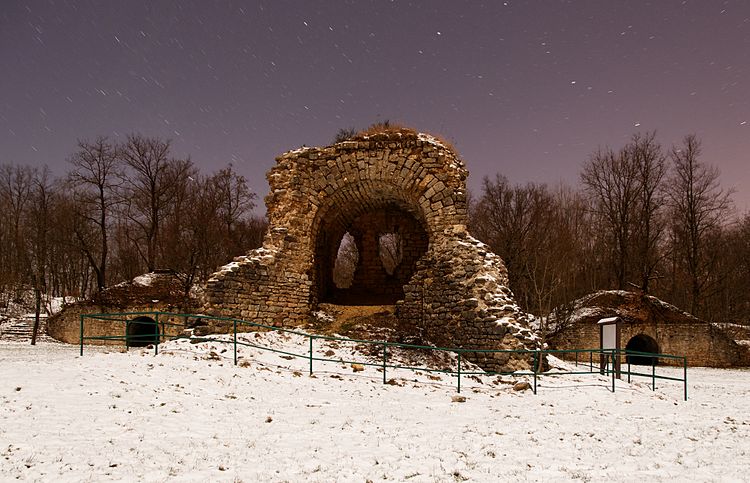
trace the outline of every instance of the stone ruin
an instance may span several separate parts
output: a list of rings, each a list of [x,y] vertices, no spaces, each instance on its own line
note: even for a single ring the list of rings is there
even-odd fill
[[[598,322],[602,317],[620,317],[619,343],[621,348],[635,351],[681,355],[686,356],[691,366],[719,367],[745,367],[750,365],[750,346],[744,344],[750,337],[750,330],[742,326],[713,324],[695,317],[655,297],[643,293],[610,290],[595,292],[573,302],[571,312],[562,320],[550,319],[553,329],[547,336],[547,341],[552,349],[577,349],[583,347],[598,347],[600,343],[600,329]],[[657,363],[666,365],[673,364],[680,365],[683,361],[660,358]],[[644,362],[651,365],[651,358],[632,356],[636,364]]]
[[[324,148],[305,147],[282,154],[267,175],[271,193],[265,198],[269,227],[262,247],[234,260],[214,274],[205,287],[203,312],[209,314],[240,318],[276,326],[297,326],[309,322],[320,304],[327,302],[346,305],[395,304],[395,313],[404,331],[436,346],[487,349],[536,349],[540,341],[529,327],[526,314],[518,308],[508,287],[507,271],[501,259],[467,232],[466,168],[454,151],[432,136],[403,129],[359,136]],[[343,237],[348,233],[353,240],[359,256],[350,287],[338,287],[334,281],[334,267]],[[471,353],[466,356],[487,370],[505,371],[529,369],[531,356]],[[396,267],[386,271],[381,255],[383,236],[389,237],[397,249]]]

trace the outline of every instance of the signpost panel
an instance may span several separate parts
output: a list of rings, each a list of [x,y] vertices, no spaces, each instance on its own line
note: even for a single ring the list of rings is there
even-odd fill
[[[620,369],[620,358],[618,357],[620,348],[620,333],[621,319],[618,317],[609,317],[598,320],[598,324],[600,329],[600,347],[601,351],[600,358],[600,372],[603,374],[610,360],[612,363],[612,370],[615,371],[617,378],[621,378]]]

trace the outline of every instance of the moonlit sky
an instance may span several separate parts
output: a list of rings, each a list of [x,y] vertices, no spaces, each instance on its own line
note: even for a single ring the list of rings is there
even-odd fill
[[[173,140],[173,156],[189,156],[206,174],[232,163],[262,198],[268,190],[264,175],[279,154],[302,145],[329,145],[339,128],[362,127],[387,118],[452,140],[470,170],[469,187],[477,194],[483,175],[505,174],[513,183],[540,182],[577,184],[581,165],[598,146],[621,147],[634,132],[657,130],[659,141],[668,148],[692,132],[703,140],[703,161],[720,167],[723,186],[736,188],[735,201],[741,213],[750,208],[750,1],[464,1],[454,0],[396,1],[272,0],[260,2],[192,1],[3,1],[0,5],[0,163],[47,165],[61,175],[77,141],[103,135],[119,141],[132,131]]]

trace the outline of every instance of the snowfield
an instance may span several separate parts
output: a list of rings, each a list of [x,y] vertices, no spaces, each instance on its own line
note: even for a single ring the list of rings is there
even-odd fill
[[[212,342],[193,344],[183,340],[162,344],[158,355],[147,349],[86,348],[81,358],[76,345],[0,343],[0,480],[75,481],[432,481],[603,481],[746,481],[750,476],[750,371],[694,368],[688,372],[690,400],[683,402],[681,383],[660,381],[654,393],[645,379],[631,385],[618,380],[616,393],[610,392],[610,380],[601,376],[541,376],[538,393],[513,390],[513,377],[462,378],[462,398],[456,397],[454,377],[388,369],[389,385],[375,366],[353,367],[349,364],[316,362],[314,376],[308,376],[308,361],[243,347],[238,367],[233,365],[231,345]],[[305,352],[305,339],[276,334],[246,335],[255,342],[299,353]],[[316,354],[347,358],[354,348],[317,341]]]

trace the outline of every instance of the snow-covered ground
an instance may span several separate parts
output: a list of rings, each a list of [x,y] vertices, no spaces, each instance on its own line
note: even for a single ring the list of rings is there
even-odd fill
[[[308,362],[250,348],[242,349],[239,366],[233,366],[231,347],[214,342],[175,341],[162,345],[158,356],[143,348],[124,353],[112,348],[88,348],[81,358],[75,345],[43,344],[36,347],[14,343],[0,343],[0,480],[79,481],[428,481],[606,480],[623,481],[747,481],[750,458],[750,371],[694,368],[689,371],[690,401],[682,401],[682,383],[660,382],[653,393],[645,380],[631,385],[618,381],[616,393],[610,392],[610,379],[589,375],[540,378],[538,395],[513,389],[513,378],[462,379],[462,400],[455,394],[455,377],[389,369],[393,384],[384,385],[378,368],[369,366],[355,372],[350,364],[316,362],[314,377],[307,375]],[[306,351],[304,338],[265,334],[247,337],[259,343],[300,353]],[[347,358],[353,348],[316,341],[316,354]]]

